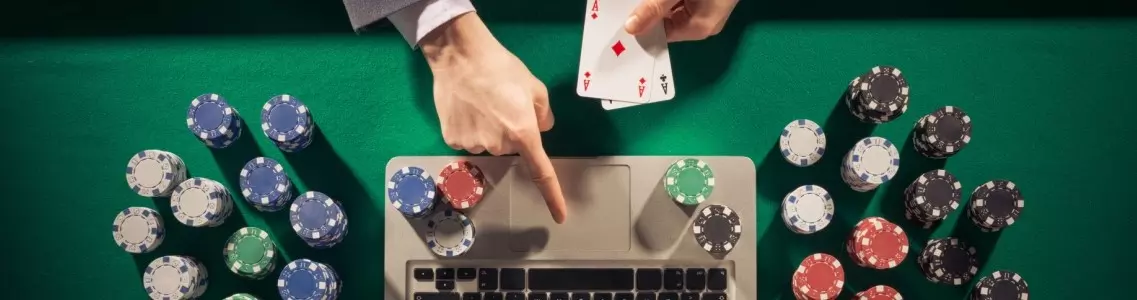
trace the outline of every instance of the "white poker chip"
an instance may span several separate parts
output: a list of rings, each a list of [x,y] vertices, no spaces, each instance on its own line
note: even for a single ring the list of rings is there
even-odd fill
[[[813,121],[806,119],[799,119],[793,121],[786,125],[780,137],[779,146],[782,156],[790,163],[796,166],[802,167],[809,166],[819,161],[824,154],[826,145],[826,137],[824,132],[820,126]]]
[[[848,168],[852,171],[854,178],[862,182],[874,185],[879,185],[889,181],[894,177],[899,168],[900,157],[899,152],[895,145],[885,138],[875,136],[862,139],[851,149],[845,162]]]
[[[153,209],[142,207],[129,207],[119,212],[114,221],[112,228],[113,236],[115,243],[129,253],[148,253],[159,247],[164,240],[165,234],[164,225],[158,212]]]
[[[810,234],[815,233],[827,227],[832,220],[835,209],[834,203],[828,191],[820,186],[814,185],[803,185],[792,191],[785,196],[782,202],[782,216],[784,221],[794,232],[805,234]]]
[[[460,212],[449,209],[434,213],[427,225],[428,229],[426,236],[426,241],[428,246],[435,254],[445,257],[452,257],[459,256],[467,252],[472,246],[475,240],[475,227],[471,219]]]
[[[152,261],[143,272],[143,285],[151,299],[191,299],[199,297],[203,294],[208,285],[208,274],[203,266],[192,259],[185,257],[173,255],[159,257]]]
[[[192,227],[214,227],[221,224],[231,211],[231,199],[223,185],[215,181],[204,178],[193,178],[183,182],[177,186],[171,196],[170,204],[175,217],[179,222]]]
[[[178,183],[185,180],[187,175],[184,163],[177,155],[166,151],[158,150],[144,150],[132,156],[128,163],[125,174],[129,187],[138,194],[145,197],[165,197],[169,196]]]

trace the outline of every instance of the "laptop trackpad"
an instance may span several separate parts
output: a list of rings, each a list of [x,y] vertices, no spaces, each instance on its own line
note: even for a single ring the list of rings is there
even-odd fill
[[[556,224],[552,219],[542,196],[530,179],[528,171],[524,166],[514,165],[508,173],[513,182],[510,197],[510,249],[519,252],[554,251],[630,251],[631,228],[630,191],[630,168],[625,165],[586,165],[574,160],[553,161],[566,199],[568,214],[565,224]]]

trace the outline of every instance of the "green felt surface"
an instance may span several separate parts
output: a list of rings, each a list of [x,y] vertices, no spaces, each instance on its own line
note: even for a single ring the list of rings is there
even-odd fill
[[[1085,299],[1088,290],[1097,298],[1128,297],[1129,289],[1120,280],[1129,274],[1128,249],[1110,229],[1134,228],[1132,196],[1126,191],[1137,156],[1127,155],[1137,130],[1128,119],[1137,110],[1130,89],[1137,80],[1137,22],[1131,19],[927,19],[883,20],[763,18],[757,5],[745,5],[721,35],[707,41],[671,46],[678,97],[669,103],[605,112],[596,101],[578,98],[573,91],[581,26],[574,18],[557,15],[545,22],[521,22],[500,10],[487,10],[492,31],[548,85],[558,124],[544,136],[550,155],[746,155],[758,163],[759,219],[755,221],[760,251],[760,299],[790,299],[789,280],[794,267],[810,252],[834,253],[848,266],[844,298],[874,284],[890,284],[910,299],[962,299],[969,288],[932,285],[919,275],[912,256],[896,270],[872,271],[851,265],[840,246],[853,222],[876,214],[904,223],[916,253],[929,237],[959,236],[978,247],[983,275],[997,269],[1017,270],[1031,283],[1032,299]],[[343,299],[382,298],[382,268],[382,258],[384,187],[383,166],[395,155],[453,155],[440,137],[430,95],[430,75],[420,57],[390,31],[358,36],[349,32],[341,11],[322,6],[317,21],[302,18],[304,5],[289,3],[268,16],[297,20],[276,25],[235,20],[230,35],[223,21],[194,23],[194,9],[179,13],[167,5],[148,17],[74,25],[74,34],[48,38],[18,32],[0,40],[0,96],[4,195],[3,216],[7,262],[1,276],[12,299],[145,299],[140,272],[149,261],[164,254],[185,254],[203,259],[213,277],[205,299],[218,299],[235,292],[249,292],[266,299],[277,298],[274,279],[244,280],[224,270],[221,248],[229,234],[244,225],[266,228],[278,243],[285,259],[310,258],[335,266],[344,279]],[[286,213],[261,213],[244,204],[222,228],[190,229],[172,218],[167,200],[138,197],[124,184],[124,164],[133,153],[150,148],[174,151],[186,161],[192,175],[216,179],[236,191],[238,171],[245,161],[260,155],[279,159],[302,190],[318,190],[343,202],[352,224],[347,240],[335,249],[318,251],[306,247],[288,227]],[[954,214],[936,230],[920,230],[902,221],[898,199],[904,186],[921,172],[942,166],[959,176],[967,191],[992,178],[1015,180],[1029,202],[1020,221],[1002,234],[979,234]],[[194,139],[185,128],[185,110],[191,97],[210,92],[222,94],[257,128],[258,109],[272,94],[289,93],[307,101],[322,131],[314,146],[298,154],[285,156],[257,131],[250,131],[234,149],[210,150]],[[852,78],[878,63],[900,66],[912,85],[910,112],[893,122],[874,127],[859,123],[835,105],[843,87]],[[873,134],[904,144],[898,179],[870,193],[857,193],[840,183],[837,160],[857,139]],[[973,116],[975,127],[972,145],[946,162],[922,159],[904,141],[918,116],[944,105],[960,106]],[[810,236],[791,234],[777,217],[780,198],[798,185],[824,185],[836,196],[837,216],[831,228]],[[114,214],[126,206],[156,207],[166,216],[168,240],[153,254],[131,256],[113,244],[109,228]],[[813,168],[793,168],[774,151],[781,128],[794,118],[811,118],[829,133],[829,153]],[[254,14],[252,7],[217,14],[237,20]],[[64,27],[49,26],[21,29],[40,34]]]

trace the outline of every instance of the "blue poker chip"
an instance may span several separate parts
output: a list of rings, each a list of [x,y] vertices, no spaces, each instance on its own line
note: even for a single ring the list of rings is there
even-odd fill
[[[277,283],[278,291],[282,299],[289,300],[327,299],[329,295],[329,289],[332,277],[328,273],[326,267],[319,263],[306,259],[298,259],[291,262],[284,267],[279,275]]]
[[[247,163],[241,170],[239,183],[246,201],[252,204],[258,209],[264,211],[275,211],[283,208],[290,198],[292,183],[280,164],[271,158],[263,157],[257,157]]]
[[[290,222],[296,234],[313,247],[322,246],[328,247],[333,246],[342,238],[341,234],[344,230],[346,218],[339,203],[322,193],[313,191],[309,191],[296,199],[292,204],[290,210]]]
[[[410,166],[412,167],[405,167],[395,172],[389,180],[387,184],[387,191],[389,200],[395,208],[406,216],[411,217],[420,218],[429,215],[433,209],[436,198],[436,187],[434,179],[425,171],[422,168]]]
[[[299,137],[309,135],[311,128],[311,116],[306,106],[298,99],[289,95],[285,94],[272,97],[262,108],[261,116],[262,130],[267,137],[277,143],[294,143]]]
[[[342,206],[343,205],[336,201],[336,205],[330,207],[330,215],[334,217],[335,225],[331,227],[331,229],[325,239],[317,241],[304,240],[312,247],[318,249],[326,249],[334,247],[343,241],[348,231],[348,219],[343,212]]]
[[[210,140],[219,138],[227,135],[234,124],[234,115],[237,113],[230,107],[225,99],[219,95],[215,94],[203,94],[193,99],[187,111],[187,125],[197,138],[204,140]]]

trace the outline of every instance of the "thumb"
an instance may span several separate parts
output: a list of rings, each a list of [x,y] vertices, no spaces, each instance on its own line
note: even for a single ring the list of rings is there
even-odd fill
[[[668,12],[681,0],[643,0],[634,10],[632,15],[628,19],[625,24],[625,30],[630,34],[638,34],[651,27],[668,15]]]

